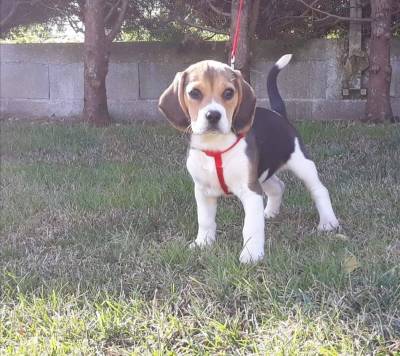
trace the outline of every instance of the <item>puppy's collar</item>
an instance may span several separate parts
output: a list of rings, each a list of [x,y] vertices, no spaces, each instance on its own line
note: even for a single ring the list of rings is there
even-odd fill
[[[208,150],[200,150],[208,156],[213,157],[214,159],[217,174],[220,185],[222,189],[226,195],[231,194],[225,182],[223,169],[222,158],[222,154],[226,153],[227,152],[237,145],[239,142],[244,136],[243,134],[239,134],[237,137],[236,141],[234,143],[224,150],[220,151]]]

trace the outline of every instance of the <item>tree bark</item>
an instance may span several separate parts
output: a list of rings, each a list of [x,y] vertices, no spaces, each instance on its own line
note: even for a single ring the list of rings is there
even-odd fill
[[[370,64],[369,69],[368,92],[366,111],[364,121],[367,121],[380,123],[385,121],[394,119],[390,98],[390,90],[391,74],[392,70],[390,62],[391,21],[392,0],[371,0],[371,16],[373,20],[371,27],[370,49],[369,58]]]
[[[235,69],[240,70],[244,78],[250,83],[250,66],[252,50],[251,49],[251,40],[254,34],[255,26],[257,21],[259,9],[259,0],[244,0],[241,17],[238,46],[235,61]],[[233,40],[236,29],[237,19],[238,18],[239,0],[232,0],[231,9],[230,37],[232,42]]]
[[[105,35],[104,12],[105,0],[86,0],[84,11],[85,32],[84,53],[84,108],[83,112],[84,120],[97,126],[103,126],[111,124],[111,118],[108,111],[106,89],[106,78],[108,70],[109,56],[109,46]]]

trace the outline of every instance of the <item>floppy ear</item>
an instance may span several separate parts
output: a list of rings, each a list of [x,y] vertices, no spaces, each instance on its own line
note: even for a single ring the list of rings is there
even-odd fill
[[[256,97],[254,91],[250,85],[244,80],[240,71],[235,70],[237,81],[239,97],[239,102],[234,114],[233,123],[233,128],[236,133],[246,134],[250,129],[252,125],[254,117],[256,105]]]
[[[186,72],[178,72],[175,76],[173,81],[168,88],[164,91],[160,97],[158,106],[160,111],[161,111],[173,126],[179,130],[184,131],[189,127],[190,123],[189,115],[183,99],[184,95],[184,84],[186,76]]]

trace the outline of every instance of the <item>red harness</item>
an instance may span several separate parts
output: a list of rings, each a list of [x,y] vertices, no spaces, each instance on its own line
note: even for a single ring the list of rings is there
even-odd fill
[[[244,136],[243,134],[239,134],[236,141],[230,146],[226,149],[222,151],[202,150],[206,155],[214,158],[215,165],[218,178],[221,187],[225,194],[231,194],[225,182],[224,177],[222,159],[222,155],[230,150],[239,143],[239,142]]]

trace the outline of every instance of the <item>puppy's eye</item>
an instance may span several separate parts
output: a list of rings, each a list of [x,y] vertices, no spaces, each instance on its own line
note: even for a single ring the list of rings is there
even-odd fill
[[[195,89],[190,90],[190,92],[188,93],[190,97],[191,98],[195,100],[200,100],[202,97],[202,92],[201,94],[200,90],[193,88]]]
[[[223,93],[223,97],[225,100],[229,100],[233,98],[234,94],[234,90],[230,88],[226,89]]]

